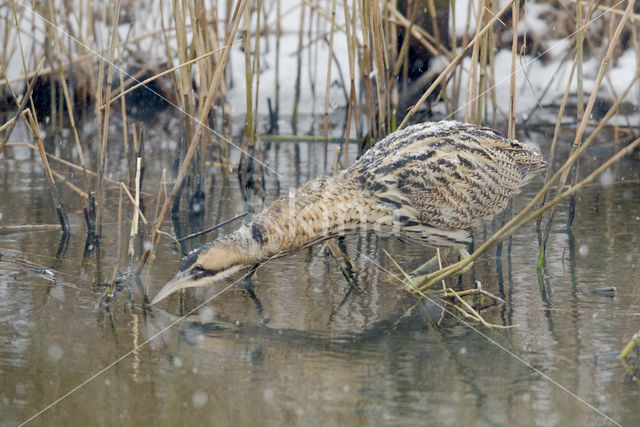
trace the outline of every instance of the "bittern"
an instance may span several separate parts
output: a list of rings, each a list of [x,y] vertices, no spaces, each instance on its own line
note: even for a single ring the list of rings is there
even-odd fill
[[[192,251],[183,260],[175,277],[160,290],[153,300],[152,305],[181,289],[208,285],[272,258],[282,256],[324,240],[346,234],[369,231],[418,241],[433,247],[465,248],[470,242],[472,228],[502,210],[511,196],[546,166],[538,147],[505,138],[496,131],[489,128],[452,121],[419,123],[393,133],[380,141],[348,168],[332,177],[323,176],[308,182],[295,191],[277,200],[247,224]]]

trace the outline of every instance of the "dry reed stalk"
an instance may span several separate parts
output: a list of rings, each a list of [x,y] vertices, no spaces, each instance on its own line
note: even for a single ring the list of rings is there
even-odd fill
[[[414,281],[414,277],[413,279],[385,249],[384,254],[393,262],[395,266],[400,272],[404,278],[404,282],[400,277],[390,273],[391,277],[403,283],[405,289],[431,301],[435,303],[434,297],[444,304],[449,303],[437,296],[442,292],[442,298],[452,297],[459,301],[462,307],[452,304],[450,305],[466,318],[482,323],[484,327],[493,328],[508,328],[517,327],[517,325],[512,325],[506,326],[494,324],[485,321],[481,315],[461,297],[471,293],[475,294],[480,293],[478,289],[458,292],[451,288],[447,288],[443,279],[443,289],[434,294],[426,294],[426,287],[420,288]],[[489,293],[484,293],[497,300],[504,302],[502,299],[495,297]],[[438,251],[438,261],[441,266],[440,255]],[[452,313],[446,310],[441,306],[444,315],[445,312]]]
[[[17,31],[17,38],[23,70],[24,70],[25,76],[28,74],[27,65],[27,60],[26,62],[24,51],[21,34],[21,31]],[[12,13],[14,24],[17,29],[21,28],[18,17],[18,14],[15,1],[12,1]],[[47,54],[43,54],[43,59],[47,58]],[[36,79],[37,73],[33,76],[34,80]],[[20,81],[23,79],[19,79],[16,81]],[[27,80],[27,78],[24,79]]]
[[[556,148],[560,133],[561,125],[570,92],[572,82],[576,67],[577,56],[575,57],[573,63],[560,106],[555,124],[553,137],[549,153],[549,157],[547,162],[548,166],[545,175],[544,183],[548,182],[555,159]],[[550,212],[546,226],[539,243],[539,254],[537,264],[537,269],[541,270],[544,262],[546,250],[546,245],[551,228],[552,218],[551,219],[552,212]],[[542,206],[546,202],[547,194],[545,193],[541,202]],[[540,216],[537,221],[537,227],[539,228],[542,220],[542,216]]]
[[[188,1],[189,11],[189,18],[192,23],[192,34],[191,51],[190,56],[200,56],[210,51],[211,47],[209,44],[211,40],[209,33],[209,25],[207,25],[206,11],[204,2],[194,2]],[[207,86],[207,82],[210,80],[213,68],[208,62],[208,59],[195,64],[195,75],[192,79],[195,81],[196,91],[199,91]],[[204,145],[201,146],[200,162],[201,160],[200,170],[204,169]],[[203,100],[198,98],[199,103],[198,107],[202,106]],[[192,88],[193,96],[197,95]]]
[[[453,295],[461,304],[466,310],[466,312],[461,310],[460,308],[454,305],[453,306],[463,313],[467,313],[471,316],[467,318],[473,319],[481,323],[485,327],[489,328],[506,329],[517,327],[519,325],[501,325],[493,324],[488,322],[472,307],[463,299],[461,295],[452,288],[447,288],[446,292]]]
[[[83,212],[85,217],[85,221],[87,226],[87,244],[94,241],[95,229],[95,213],[96,209],[95,202],[95,192],[89,192],[87,198],[82,199],[83,208]]]
[[[128,248],[128,256],[130,261],[132,260],[134,253],[134,249],[133,244],[135,236],[138,235],[138,226],[139,218],[142,218],[144,223],[147,224],[146,220],[139,208],[140,200],[141,167],[142,163],[140,157],[136,157],[136,162],[135,187],[135,198],[133,202],[135,207],[131,225]]]
[[[298,112],[301,90],[302,57],[303,43],[303,31],[305,19],[305,7],[303,3],[300,9],[300,21],[298,35],[298,45],[296,53],[297,57],[296,77],[294,93],[294,102],[291,121],[292,130],[294,134],[297,134]]]
[[[0,127],[0,132],[3,132],[4,130],[14,126],[16,121],[17,121],[18,117],[12,117],[6,122],[2,125]]]
[[[582,5],[577,2],[576,11],[576,39],[576,48],[577,82],[578,86],[577,91],[576,119],[579,123],[584,114],[584,102],[583,73],[582,67],[583,61],[583,48],[586,26],[583,22],[589,22],[594,11],[593,4],[588,12],[586,18],[582,18]],[[574,195],[569,200],[569,213],[567,216],[567,226],[571,228],[575,214],[576,200]],[[575,185],[578,180],[578,175],[580,162],[579,158],[575,165],[569,173],[572,173],[571,180],[571,184]],[[547,223],[547,230],[551,230],[551,224],[553,217],[554,209],[549,212]],[[609,23],[612,31],[613,19],[609,19]],[[597,92],[601,83],[600,81],[594,91]]]
[[[399,90],[398,85],[394,84],[392,73],[388,76],[388,80],[385,84],[385,96],[389,98],[390,103],[389,120],[389,133],[393,132],[397,126],[397,113],[399,105]],[[394,70],[397,65],[399,71],[398,60],[399,55],[398,46],[398,24],[390,19],[391,12],[385,6],[385,21],[390,40],[390,49],[389,60],[390,64],[393,64]],[[405,29],[405,36],[403,43],[411,38],[409,29]],[[391,6],[392,6],[397,8],[397,0],[392,0]],[[389,64],[389,70],[391,67]]]
[[[166,55],[167,63],[170,70],[174,71],[174,64],[169,40],[168,31],[165,26],[165,22],[164,7],[159,7],[160,17],[160,22],[162,38]],[[172,87],[175,92],[175,99],[180,99],[177,92],[178,88],[178,84],[177,79],[175,73],[171,72],[169,75],[172,82]],[[118,88],[118,96],[124,95],[124,87],[120,87],[122,88]]]
[[[631,38],[635,54],[636,64],[636,69],[640,72],[640,47],[639,36],[637,26],[633,25],[635,26],[631,26],[632,36]],[[638,85],[637,92],[639,95],[638,97],[640,98],[640,84],[640,80],[638,80]],[[639,98],[638,103],[640,104],[640,99]]]
[[[49,184],[51,193],[63,233],[66,234],[70,233],[69,223],[65,208],[54,178],[49,164],[43,142],[41,138],[39,126],[37,120],[31,112],[32,111],[27,111],[25,115],[25,121],[37,144],[42,163],[45,176]]]
[[[365,4],[366,0],[359,0],[358,4],[360,12],[360,29],[362,33],[362,44],[359,58],[360,82],[364,82],[364,92],[365,106],[364,111],[367,113],[369,130],[368,135],[369,141],[364,141],[360,142],[359,151],[364,144],[368,145],[371,138],[376,138],[379,134],[376,126],[375,109],[372,107],[376,104],[373,92],[372,74],[373,70],[370,42],[369,13],[369,7]],[[353,15],[357,15],[356,10]]]
[[[157,193],[155,201],[154,210],[153,222],[155,225],[159,213],[161,196],[162,198],[163,194],[166,201],[167,195],[167,188],[166,173],[166,169],[163,169],[162,172],[160,184],[160,188]]]
[[[96,105],[101,105],[103,96],[104,66],[104,58],[102,54],[99,56],[98,77],[95,83],[95,89],[94,91],[96,99]],[[96,234],[98,231],[96,219],[96,214],[97,210],[96,207],[95,192],[91,192],[93,195],[92,199],[93,205],[91,223],[87,219],[88,232],[93,234],[93,240],[95,240]],[[102,126],[104,126],[102,112],[98,109],[96,112],[97,134],[98,136],[102,135]],[[97,175],[99,184],[102,181],[102,177],[105,175],[100,173],[101,165],[99,162]],[[97,34],[94,34],[95,40],[102,40],[102,38],[97,38]],[[106,2],[105,3],[105,8],[102,9],[105,14]],[[104,49],[104,41],[102,41],[103,45],[103,51]],[[100,162],[101,158],[97,160]]]
[[[381,19],[382,17],[382,34],[386,35],[386,39],[389,40],[389,44],[385,44],[383,47],[388,60],[387,67],[387,71],[389,68],[389,64],[394,63],[397,55],[397,24],[390,19],[390,11],[384,6],[386,6],[384,2],[378,5],[379,12],[382,9]],[[393,2],[397,2],[397,0],[389,0]]]
[[[26,105],[31,99],[31,94],[38,79],[38,71],[44,63],[46,57],[42,56],[36,67],[36,69],[31,80],[27,82],[27,88],[23,96],[23,98],[19,103],[17,97],[9,85],[13,100],[17,106],[17,110],[11,122],[6,129],[5,135],[0,142],[0,153],[2,153],[15,126],[25,110]],[[3,69],[3,76],[5,81],[8,81],[6,75]],[[3,131],[5,126],[5,125],[3,125]]]
[[[345,30],[347,38],[347,43],[349,66],[350,85],[349,92],[349,98],[345,133],[344,152],[344,165],[348,164],[349,148],[352,120],[356,130],[357,139],[360,140],[358,103],[356,91],[355,80],[356,75],[355,68],[355,64],[357,44],[357,38],[356,34],[357,28],[355,15],[357,10],[356,0],[353,0],[352,4],[353,12],[350,17],[348,4],[348,0],[344,0],[343,4],[344,8],[345,24]]]
[[[275,71],[274,86],[275,94],[274,92],[275,114],[275,125],[277,128],[277,122],[279,119],[280,95],[280,85],[279,81],[280,75],[280,46],[282,34],[281,25],[281,0],[276,0],[276,22],[275,45]]]
[[[227,98],[227,82],[223,79],[220,85],[219,91],[220,107],[222,113],[220,117],[217,121],[221,123],[220,127],[223,134],[228,135],[232,134],[233,117],[232,114],[232,107]],[[216,149],[217,163],[224,166],[221,166],[217,169],[222,172],[223,179],[228,179],[235,165],[231,165],[230,156],[230,144],[221,142],[219,137],[216,137],[214,141],[218,144],[215,145]],[[221,60],[221,56],[217,55],[218,61],[213,69],[219,66]],[[228,75],[233,76],[233,71],[229,63]],[[225,41],[223,41],[218,44],[223,45]],[[230,82],[228,87],[231,87]]]
[[[450,97],[445,98],[445,107],[447,112],[455,110],[454,105],[457,105],[457,101],[459,98],[458,82],[461,80],[457,77],[461,74],[461,69],[455,69],[451,79],[452,88]],[[456,53],[457,48],[456,11],[455,4],[456,0],[450,0],[450,11],[451,13],[450,18],[451,22],[450,35],[450,48],[452,55]]]
[[[196,64],[205,59],[221,51],[222,47],[203,54],[186,62],[183,64],[179,64],[171,67],[139,82],[134,85],[129,87],[125,90],[126,82],[120,82],[120,87],[116,89],[117,95],[111,98],[109,102],[111,104],[131,92],[139,88],[147,85],[153,81],[172,73],[178,69]],[[100,106],[100,110],[104,110],[105,106],[104,104]]]
[[[117,278],[121,256],[121,246],[122,234],[121,230],[122,218],[123,196],[123,188],[121,185],[119,193],[119,197],[117,217],[117,229],[115,257],[115,261],[112,273],[109,289],[107,294],[107,298],[112,298],[114,294],[115,287],[115,283]]]
[[[612,9],[609,4],[601,4],[598,2],[586,2],[582,1],[580,2],[589,6],[589,7],[604,11],[613,15],[623,15],[624,13],[623,11],[616,9]],[[640,22],[640,14],[636,13],[631,13],[629,16],[629,20],[635,22],[635,23]],[[573,3],[577,3],[578,0],[567,0]],[[621,3],[615,3],[618,5]]]
[[[261,32],[262,0],[257,0],[256,15],[256,27],[255,34],[253,75],[255,76],[255,98],[253,107],[255,112],[253,113],[254,119],[253,134],[256,139],[255,145],[259,147],[260,145],[260,135],[258,132],[258,125],[259,119],[258,110],[260,87],[261,65],[261,39],[262,35]]]
[[[520,0],[515,0],[512,15],[512,24],[513,28],[511,54],[512,54],[511,63],[510,86],[509,99],[508,127],[507,136],[510,139],[515,139],[516,131],[516,62],[517,50],[518,34],[519,16]]]
[[[583,71],[583,47],[586,27],[583,23],[581,0],[578,0],[576,4],[576,42],[575,51],[577,70],[577,88],[576,92],[577,98],[576,112],[577,116],[577,120],[580,120],[583,114],[584,106],[584,93],[583,82],[584,78]]]
[[[133,162],[134,164],[133,158],[134,158],[132,149],[129,141],[127,128],[123,125],[123,145],[126,162],[126,174],[127,186],[133,186]],[[135,122],[132,125],[132,133],[135,141],[136,136],[135,134],[136,130]],[[125,105],[124,101],[122,105]]]
[[[463,81],[462,76],[465,72],[464,67],[456,67],[454,70],[454,80],[457,84],[454,87],[454,96],[452,108],[448,111],[453,111],[452,116],[460,110],[459,103],[460,97],[461,99]],[[460,47],[464,47],[468,44],[469,40],[473,11],[473,1],[467,1],[467,11],[466,16],[465,29],[463,32]],[[454,14],[455,16],[455,9]]]
[[[56,178],[61,181],[66,185],[73,191],[81,197],[88,197],[88,193],[78,187],[72,183],[67,180],[62,174],[52,169],[51,170],[51,171],[55,178]]]
[[[438,50],[438,55],[442,54],[441,48],[447,48],[442,45],[437,19],[437,14],[436,5],[434,0],[427,0],[427,8],[428,12],[431,17],[431,26],[433,33],[432,37]],[[450,6],[448,0],[446,2],[446,7]]]
[[[102,115],[101,138],[100,143],[101,149],[100,154],[98,176],[98,186],[96,212],[96,225],[95,234],[96,242],[100,243],[102,224],[103,206],[104,178],[106,160],[110,111],[110,105],[108,102],[111,95],[111,85],[115,61],[115,50],[117,42],[117,25],[119,16],[120,6],[119,0],[115,0],[115,10],[113,18],[112,34],[109,52],[109,63],[107,72],[106,87],[106,93],[105,98],[107,101],[107,105]],[[102,80],[97,81],[98,87],[102,87]],[[105,10],[107,6],[105,3]]]
[[[320,18],[324,18],[327,22],[331,22],[331,11],[320,6],[319,3],[321,2],[317,2],[309,0],[303,0],[302,3],[309,6],[310,10],[317,13],[317,23],[319,24],[321,20]],[[340,32],[346,32],[345,28],[340,24],[336,22],[336,30]],[[316,28],[319,29],[319,25],[317,25]],[[308,38],[311,40],[311,37]]]
[[[493,33],[493,26],[489,26],[489,29],[482,39],[480,45],[479,74],[477,88],[478,88],[477,103],[475,119],[476,123],[483,123],[483,113],[486,118],[486,111],[488,104],[486,100],[488,91],[486,90],[487,82],[487,69],[489,42]],[[485,0],[486,4],[483,8],[482,19],[485,24],[490,14],[489,4],[491,0]]]
[[[375,77],[378,106],[378,136],[385,136],[389,127],[387,121],[390,108],[386,89],[388,64],[388,60],[386,54],[386,44],[382,22],[380,14],[380,8],[377,1],[371,0],[368,6],[370,14],[369,16],[371,29],[370,35],[372,36],[371,43],[373,47],[373,57],[376,69],[374,73]]]
[[[217,65],[203,106],[200,110],[198,124],[196,128],[187,152],[178,172],[173,188],[167,197],[153,227],[152,234],[150,240],[150,249],[146,249],[142,254],[137,271],[139,274],[147,263],[149,259],[153,259],[157,245],[160,228],[175,198],[181,187],[190,163],[196,151],[197,146],[204,128],[204,124],[211,108],[217,96],[218,89],[223,79],[224,71],[226,64],[228,60],[233,40],[239,26],[241,18],[247,5],[247,0],[240,0],[236,5],[231,19],[231,23],[225,40],[224,47],[220,61]]]
[[[489,85],[489,96],[492,107],[493,127],[497,129],[497,117],[499,112],[496,91],[496,86],[495,55],[497,50],[493,48],[496,44],[496,32],[492,29],[489,33],[489,39],[488,41],[489,65],[491,72],[488,76],[487,84]],[[488,11],[492,14],[497,6],[496,2],[491,2],[492,10]],[[488,107],[489,101],[487,101],[487,109]]]
[[[249,211],[245,211],[241,213],[219,223],[214,226],[202,230],[188,235],[179,239],[173,238],[177,244],[187,240],[209,233],[225,225],[234,221],[242,218],[249,214]]]
[[[339,146],[334,148],[333,165],[333,176],[337,176],[338,173],[340,169],[340,148]]]
[[[396,52],[397,48],[397,25],[393,24],[392,40],[391,42],[394,55],[393,59],[394,65],[386,85],[386,90],[391,91],[391,95],[393,107],[390,131],[395,131],[397,126],[397,120],[399,97],[399,85],[395,83],[403,67],[407,65],[410,42],[412,38],[412,31],[414,26],[417,7],[411,7],[409,4],[410,10],[410,14],[409,25],[405,29],[403,41],[399,52]],[[390,4],[389,8],[397,9],[397,4]],[[406,79],[403,83],[406,84]]]
[[[467,83],[466,97],[464,111],[464,121],[467,122],[477,120],[476,116],[478,96],[478,58],[481,44],[484,39],[484,32],[482,37],[477,36],[483,28],[482,24],[483,20],[484,12],[483,4],[484,0],[477,0],[476,25],[476,37],[481,42],[474,44],[471,56],[470,67]]]
[[[135,196],[131,194],[131,193],[125,184],[121,182],[120,187],[124,192],[128,198],[132,205],[136,214],[134,217],[136,224],[136,234],[139,220],[140,218],[145,225],[149,224],[146,218],[142,212],[139,206],[140,192],[140,172],[141,158],[137,156],[136,161],[136,173],[135,178],[136,182],[135,187]]]
[[[193,39],[193,43],[195,46],[195,52],[191,55],[200,56],[212,50],[209,42],[213,39],[209,34],[209,29],[204,2],[197,2],[193,5],[190,1],[190,18],[193,23],[192,27]],[[211,78],[212,64],[207,63],[210,61],[201,61],[196,65],[198,72],[195,77],[199,79],[198,88],[202,88],[206,87],[206,83]]]
[[[474,288],[466,290],[457,291],[457,296],[465,296],[481,294],[490,298],[501,304],[506,304],[505,300],[483,289],[479,288]],[[447,298],[451,298],[456,296],[451,293],[446,289],[442,289],[442,297]]]
[[[176,73],[176,88],[178,105],[183,112],[183,125],[187,143],[191,140],[193,133],[192,124],[190,118],[195,116],[196,105],[195,96],[192,83],[192,67],[190,66],[179,68]],[[189,52],[188,31],[186,23],[186,12],[188,0],[173,0],[173,17],[176,29],[176,39],[178,59],[178,63],[186,63],[189,59]]]
[[[309,9],[310,16],[309,19],[309,28],[307,33],[308,45],[307,49],[308,53],[307,57],[308,61],[307,68],[312,102],[311,115],[316,116],[315,106],[317,77],[319,72],[318,60],[319,52],[319,44],[317,41],[322,40],[320,23],[322,21],[320,12],[315,15],[315,26],[313,25],[314,21],[314,13],[318,10],[317,6],[311,5]],[[315,29],[315,35],[312,33]]]
[[[254,148],[255,144],[254,122],[253,97],[253,74],[251,60],[250,26],[251,24],[251,7],[246,7],[244,13],[244,32],[243,36],[245,73],[245,88],[246,104],[245,127],[247,136],[246,140],[251,148]]]
[[[189,2],[190,19],[192,23],[193,30],[192,45],[194,46],[192,56],[198,56],[211,51],[213,46],[219,46],[219,41],[216,35],[209,32],[209,28],[217,26],[215,19],[212,25],[207,25],[207,14],[204,2]],[[196,90],[198,94],[207,87],[207,83],[212,77],[214,66],[212,62],[214,58],[210,58],[199,62],[195,66],[195,72]],[[200,152],[199,152],[197,168],[193,173],[193,178],[195,185],[194,191],[198,191],[205,185],[206,177],[206,169],[207,147],[205,144],[199,144]],[[212,110],[207,122],[212,129],[215,125],[215,110]],[[198,103],[198,109],[202,107],[205,100],[201,97],[197,97]]]
[[[56,101],[59,99],[58,94],[58,88],[56,85],[56,76],[53,74],[48,75],[47,88],[49,91],[48,97],[49,105],[49,125],[51,133],[58,133],[62,127],[62,122],[58,123],[58,113],[60,110],[56,108]],[[53,65],[54,61],[53,58],[52,47],[50,43],[46,43],[41,46],[48,63]],[[33,5],[33,12],[41,16],[46,16],[47,14],[45,10],[47,4],[38,2]],[[56,31],[54,27],[50,26],[45,26],[44,31],[44,36],[49,41],[52,37],[52,33]],[[32,106],[35,112],[35,107],[33,104]]]
[[[343,11],[345,23],[345,34],[347,43],[349,74],[349,96],[347,106],[347,111],[345,127],[345,137],[343,153],[344,153],[344,164],[346,165],[348,161],[350,137],[351,133],[351,126],[353,114],[353,107],[355,87],[354,83],[355,75],[355,48],[353,38],[353,34],[355,30],[351,28],[348,0],[343,0]]]
[[[424,47],[434,56],[438,56],[444,53],[447,56],[451,58],[453,57],[452,51],[438,43],[436,39],[428,32],[418,25],[415,24],[414,19],[408,19],[398,10],[396,5],[389,3],[389,0],[385,0],[384,4],[385,8],[389,11],[394,19],[401,25],[405,27],[407,35],[409,34]],[[412,8],[413,14],[420,5],[415,3]]]
[[[136,124],[134,123],[132,127],[133,150],[131,150],[129,146],[129,151],[127,154],[128,160],[130,159],[127,170],[127,181],[128,187],[135,190],[136,157],[139,157],[140,151],[140,146],[139,137]]]
[[[126,98],[122,98],[122,100],[120,104],[121,108],[122,126],[123,140],[123,144],[125,155],[127,163],[127,184],[130,185],[131,183],[131,153],[129,145],[128,120],[127,116],[126,103]],[[122,54],[121,44],[118,42],[118,56],[121,69],[124,65]],[[120,87],[124,89],[124,77],[122,72],[119,72]],[[135,124],[133,124],[133,130],[135,133]]]
[[[397,129],[401,129],[407,125],[409,121],[413,116],[421,105],[425,102],[428,97],[444,80],[447,76],[458,64],[465,54],[468,49],[476,44],[481,36],[510,8],[511,8],[514,0],[509,0],[506,5],[491,18],[486,26],[471,40],[449,64],[445,69],[431,85],[418,101],[411,108]]]
[[[573,79],[577,64],[577,58],[574,58],[573,64],[567,82],[560,105],[554,127],[554,131],[549,153],[549,157],[547,161],[548,166],[545,175],[544,183],[548,182],[555,159],[555,157],[557,142],[560,136],[562,121],[567,104],[568,98],[570,94]],[[546,193],[543,199],[543,204],[546,199]]]
[[[405,34],[400,50],[395,59],[394,67],[391,73],[387,84],[387,88],[394,87],[398,86],[393,84],[396,79],[399,75],[402,69],[404,64],[408,61],[408,56],[410,44],[411,39],[413,34],[411,30],[415,24],[415,18],[417,11],[417,7],[411,7],[411,14],[408,23],[409,26],[405,28]]]
[[[54,45],[57,53],[60,81],[62,88],[65,102],[69,119],[69,124],[73,134],[76,147],[78,154],[79,163],[83,168],[85,167],[83,150],[75,121],[73,110],[73,105],[66,82],[66,77],[64,72],[62,55],[58,33],[54,8],[53,4],[53,0],[48,0],[50,19],[53,28],[52,33],[54,41]],[[86,185],[86,176],[84,177]]]
[[[328,128],[329,124],[328,115],[330,95],[331,78],[333,58],[332,60],[334,37],[336,25],[335,21],[336,9],[336,0],[332,0],[330,36],[329,41],[329,49],[327,63],[327,72],[326,77],[324,106],[323,119],[323,123],[324,145],[323,143],[324,153],[323,170],[326,174],[327,168],[328,135]]]

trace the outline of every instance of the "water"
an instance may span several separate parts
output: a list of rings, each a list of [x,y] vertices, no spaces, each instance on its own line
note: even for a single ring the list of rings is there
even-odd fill
[[[353,236],[344,240],[358,286],[352,292],[333,259],[325,257],[322,244],[270,262],[259,269],[254,279],[255,300],[239,285],[187,291],[182,305],[176,295],[151,311],[141,308],[139,288],[122,289],[108,307],[99,302],[113,269],[116,248],[118,189],[109,185],[105,204],[107,212],[99,265],[94,252],[84,258],[86,230],[79,198],[64,188],[73,233],[65,250],[57,229],[0,235],[0,425],[16,425],[47,409],[31,421],[35,425],[167,425],[208,423],[218,425],[389,425],[407,424],[470,425],[605,425],[610,423],[599,411],[622,425],[638,425],[640,389],[615,357],[638,328],[638,228],[640,218],[637,164],[627,159],[601,180],[578,194],[576,219],[570,233],[565,227],[568,206],[560,204],[550,239],[545,272],[540,283],[536,275],[537,241],[534,225],[527,225],[501,246],[501,256],[492,248],[459,283],[466,289],[479,280],[484,288],[508,302],[482,311],[487,322],[518,327],[492,330],[442,312],[434,302],[419,302],[402,290],[390,273],[398,273],[382,250],[390,252],[400,264],[413,269],[433,252],[389,238]],[[3,225],[56,223],[39,159],[18,148],[0,163],[1,219]],[[322,144],[300,143],[299,166],[294,144],[282,143],[270,150],[268,162],[284,176],[267,175],[267,200],[321,172]],[[174,126],[150,130],[144,185],[146,213],[151,218],[163,168],[170,168],[175,147]],[[211,225],[244,210],[234,175],[226,184],[218,175],[205,202],[204,224]],[[178,256],[164,241],[150,270],[142,277],[152,296],[177,270]],[[515,198],[515,210],[520,210],[542,184],[540,176]],[[589,152],[580,169],[592,171],[596,156],[612,152],[606,141]],[[123,155],[115,148],[109,153],[113,178],[124,179]],[[502,215],[474,233],[479,244],[505,219]],[[547,156],[547,139],[539,133],[521,137],[537,140]],[[605,287],[617,288],[613,297],[590,292]],[[237,223],[223,227],[227,232],[235,228]],[[164,230],[173,231],[168,220]]]

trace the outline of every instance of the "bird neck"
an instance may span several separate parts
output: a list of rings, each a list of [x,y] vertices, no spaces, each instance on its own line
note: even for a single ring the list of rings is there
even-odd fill
[[[363,205],[367,203],[361,189],[342,173],[334,177],[320,177],[305,184],[295,191],[277,200],[269,207],[254,218],[252,222],[238,230],[238,237],[242,235],[243,243],[251,247],[250,253],[254,254],[263,259],[281,255],[297,250],[323,240],[345,233],[353,232],[358,226],[360,218],[358,212],[368,212]]]

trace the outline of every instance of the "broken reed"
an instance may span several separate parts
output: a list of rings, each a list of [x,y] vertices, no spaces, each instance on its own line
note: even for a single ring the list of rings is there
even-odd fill
[[[122,184],[108,177],[105,162],[112,103],[120,102],[124,146],[129,163],[126,187],[134,191],[135,158],[144,156],[139,131],[128,123],[125,92],[139,86],[143,70],[154,73],[142,83],[147,84],[167,75],[171,78],[169,99],[182,119],[182,136],[177,155],[179,161],[171,191],[159,191],[151,227],[151,247],[141,254],[139,272],[154,255],[162,223],[180,193],[183,197],[203,186],[205,161],[215,155],[223,176],[228,176],[229,146],[224,136],[213,136],[213,129],[221,135],[230,135],[231,108],[226,94],[230,85],[245,85],[247,95],[245,139],[242,145],[253,147],[259,140],[264,125],[259,118],[266,113],[258,110],[262,55],[272,48],[269,38],[275,35],[277,53],[290,54],[280,50],[281,22],[275,20],[269,0],[226,1],[225,13],[206,7],[204,2],[174,0],[167,9],[161,8],[161,28],[128,40],[118,40],[119,1],[104,2],[100,8],[92,7],[92,2],[79,1],[79,9],[69,14],[70,3],[50,0],[36,10],[79,40],[103,40],[104,45],[90,46],[92,53],[64,37],[52,27],[46,29],[52,45],[44,47],[47,53],[42,75],[60,85],[51,84],[52,98],[50,115],[59,127],[64,116],[72,129],[72,143],[78,156],[64,163],[86,176],[81,188],[73,190],[85,197],[97,189],[98,220],[103,216],[104,183]],[[476,28],[457,35],[454,25],[448,44],[436,33],[435,12],[447,2],[428,0],[426,20],[417,20],[419,9],[413,3],[393,0],[348,0],[288,4],[280,11],[281,1],[277,0],[276,19],[295,10],[300,12],[294,100],[280,98],[277,70],[273,110],[276,124],[281,102],[293,102],[292,129],[299,132],[299,101],[309,94],[303,93],[303,80],[309,79],[312,89],[320,86],[314,78],[325,82],[324,90],[316,93],[323,98],[323,134],[326,160],[329,136],[329,84],[335,69],[332,45],[338,36],[345,36],[349,56],[348,78],[343,88],[346,98],[345,141],[353,132],[360,144],[369,144],[397,128],[405,127],[436,89],[441,90],[447,113],[473,122],[496,122],[502,113],[496,101],[493,53],[501,39],[499,32],[511,28],[512,71],[516,71],[525,41],[517,39],[518,28],[512,20],[527,13],[526,2],[512,0],[498,10],[497,2],[469,1],[469,11],[482,11],[476,14],[467,13],[466,29]],[[605,38],[614,47],[629,19],[636,23],[631,1],[625,11],[605,10],[602,18],[618,30],[611,34],[581,24],[591,22],[599,5],[577,0],[575,5],[576,39],[573,70],[580,78],[585,46],[599,46]],[[448,65],[431,82],[419,90],[420,100],[411,104],[407,114],[400,108],[403,94],[408,90],[409,47],[412,42],[425,48],[432,55],[440,55]],[[136,62],[131,52],[139,51],[137,43],[150,37],[165,47],[165,71],[153,69],[127,70],[128,65]],[[74,106],[84,95],[98,105],[96,121],[100,130],[97,146],[90,146],[92,139],[80,136]],[[229,72],[228,59],[234,43],[239,42],[238,25],[243,24],[245,74],[243,78]],[[21,24],[30,14],[16,2],[12,2],[14,12],[3,17],[15,41],[20,37]],[[518,121],[516,119],[515,74],[511,77],[509,110],[503,118],[512,137]],[[598,92],[592,91],[575,139],[579,146]],[[555,160],[556,141],[568,95],[569,82],[559,112],[550,158]],[[314,67],[309,76],[301,72],[305,57],[311,64],[327,60],[327,67]],[[27,106],[28,95],[17,105],[18,113],[6,127],[12,128]],[[35,81],[35,70],[24,69],[25,85],[31,89]],[[325,43],[330,48],[328,57],[319,58],[318,44]],[[342,166],[347,167],[349,147],[346,141],[343,148]],[[617,52],[610,48],[602,65],[611,61]],[[77,27],[68,16],[79,16],[85,24]],[[0,57],[9,57],[6,50],[13,46],[0,46]],[[450,20],[457,24],[462,19],[453,10]],[[462,67],[463,59],[471,56],[471,67]],[[637,55],[640,55],[637,38],[631,37]],[[134,15],[131,4],[122,5],[126,12]],[[397,33],[401,30],[410,36],[401,41]],[[432,32],[425,29],[426,20],[432,21]],[[130,75],[119,72],[113,79],[116,65]],[[45,153],[43,159],[63,161]],[[68,79],[74,78],[73,90],[69,90]],[[108,29],[106,38],[100,33],[102,27]],[[97,185],[88,178],[97,174]],[[135,135],[132,149],[128,138]],[[631,26],[632,34],[638,34],[635,26]],[[618,106],[623,95],[615,99]],[[8,91],[6,81],[0,83]],[[50,175],[61,173],[52,169]]]

